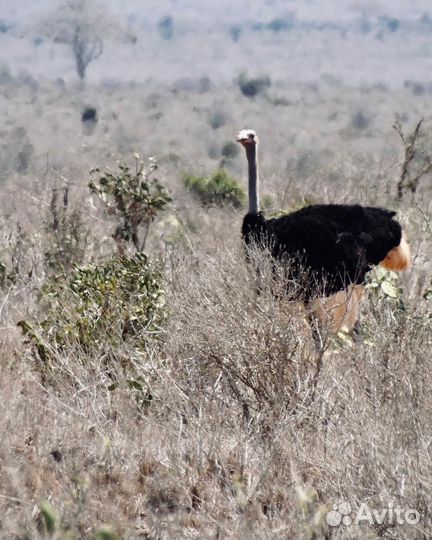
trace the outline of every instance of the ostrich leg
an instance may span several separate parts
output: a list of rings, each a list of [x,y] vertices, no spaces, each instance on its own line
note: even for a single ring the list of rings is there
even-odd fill
[[[352,334],[352,338],[354,343],[359,344],[363,343],[363,339],[361,331],[361,324],[360,320],[357,320],[354,325],[353,327]]]
[[[310,311],[309,303],[305,305],[308,312],[307,317],[308,323],[311,330],[312,337],[317,351],[321,351],[323,349],[324,345],[322,337],[322,329],[320,321],[313,311]]]

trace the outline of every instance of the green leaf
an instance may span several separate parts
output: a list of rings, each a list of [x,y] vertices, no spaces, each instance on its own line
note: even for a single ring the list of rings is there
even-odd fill
[[[399,290],[397,286],[392,283],[388,281],[383,281],[380,285],[381,289],[384,293],[387,296],[395,299],[399,297]]]
[[[200,177],[196,177],[189,174],[184,176],[183,180],[185,187],[191,191],[200,200],[203,205],[208,206],[216,205],[219,206],[231,206],[235,208],[241,207],[245,200],[245,194],[242,188],[234,179],[230,177],[226,170],[222,169],[218,169],[210,178]]]
[[[52,506],[46,501],[41,504],[40,510],[43,519],[46,530],[49,536],[53,536],[56,531],[58,521],[58,517],[56,512]]]
[[[127,383],[130,389],[136,389],[142,391],[143,389],[143,384],[136,380],[129,379],[128,381],[127,379]]]
[[[95,540],[117,540],[118,538],[117,534],[113,531],[112,527],[108,526],[104,526],[102,527],[96,531],[95,536],[94,535]]]
[[[19,321],[18,325],[27,338],[35,347],[40,357],[45,363],[51,354],[51,347],[55,350],[67,350],[78,346],[88,352],[103,343],[108,346],[118,345],[125,341],[138,340],[140,347],[150,333],[157,332],[164,313],[163,291],[161,287],[161,273],[159,263],[151,261],[144,253],[131,258],[121,258],[115,257],[98,266],[93,264],[78,268],[67,279],[58,277],[49,282],[43,292],[43,299],[47,305],[44,320],[31,326],[27,321]]]

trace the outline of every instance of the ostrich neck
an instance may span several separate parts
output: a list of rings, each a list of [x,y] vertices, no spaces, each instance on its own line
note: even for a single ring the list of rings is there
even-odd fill
[[[249,213],[254,215],[258,214],[259,210],[259,174],[258,167],[257,148],[255,144],[250,144],[252,145],[247,146],[246,151],[248,163],[248,185],[249,207]]]

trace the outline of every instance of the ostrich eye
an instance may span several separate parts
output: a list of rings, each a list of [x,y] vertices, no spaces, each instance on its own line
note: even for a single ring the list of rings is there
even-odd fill
[[[254,133],[248,133],[248,137],[254,139],[254,135],[255,137]]]

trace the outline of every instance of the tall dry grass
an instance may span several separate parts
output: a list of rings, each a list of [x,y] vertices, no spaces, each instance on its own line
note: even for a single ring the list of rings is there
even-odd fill
[[[47,500],[56,512],[55,537],[92,537],[106,524],[120,537],[279,538],[363,537],[424,538],[430,533],[430,486],[432,456],[430,448],[432,379],[428,365],[432,340],[429,304],[414,293],[401,305],[372,291],[363,308],[364,344],[354,344],[342,338],[329,338],[320,371],[303,314],[297,306],[288,303],[280,281],[263,255],[256,254],[262,269],[258,295],[255,277],[246,264],[239,236],[233,235],[225,220],[217,241],[210,223],[192,243],[172,246],[165,256],[165,282],[168,317],[158,339],[150,339],[145,350],[126,343],[110,353],[127,357],[153,397],[147,407],[139,407],[120,364],[108,371],[101,355],[80,357],[79,349],[54,356],[54,376],[44,384],[33,353],[12,324],[17,312],[24,313],[35,299],[24,282],[9,289],[3,301],[1,388],[2,401],[0,501],[2,535],[13,538],[48,536],[40,504]],[[355,510],[364,502],[372,508],[387,508],[389,503],[418,511],[422,518],[416,526],[387,524],[328,527],[324,515],[342,500],[350,503]],[[114,368],[119,384],[115,391],[108,390]]]
[[[359,202],[397,207],[413,252],[413,267],[396,282],[405,290],[392,300],[378,287],[368,289],[362,309],[363,343],[355,344],[345,335],[325,336],[325,355],[317,358],[301,306],[288,302],[288,293],[264,255],[254,254],[262,269],[258,295],[256,278],[246,262],[240,236],[241,213],[217,208],[203,210],[184,193],[173,168],[161,178],[174,194],[175,208],[154,226],[148,242],[149,253],[162,259],[167,316],[158,332],[140,336],[140,347],[132,340],[112,344],[113,328],[106,328],[107,343],[89,353],[79,347],[53,348],[49,376],[41,369],[40,360],[15,324],[20,320],[40,320],[45,316],[39,293],[51,274],[44,255],[53,245],[49,226],[52,185],[62,186],[62,175],[71,180],[70,209],[81,213],[86,241],[84,261],[101,262],[114,253],[114,221],[88,198],[87,172],[108,149],[119,152],[108,130],[81,163],[78,137],[66,149],[61,125],[52,134],[74,165],[59,171],[57,145],[49,157],[55,164],[36,177],[13,178],[2,188],[0,261],[17,271],[15,278],[1,283],[0,314],[0,434],[0,533],[6,538],[92,538],[103,533],[124,538],[428,538],[431,533],[431,434],[432,381],[429,364],[432,339],[430,300],[422,298],[431,280],[431,208],[429,183],[423,183],[413,201],[394,202],[398,166],[396,149],[367,161],[356,145],[374,146],[374,139],[353,137],[341,148],[347,110],[319,144],[332,150],[331,162],[341,160],[340,166],[294,180],[299,169],[290,167],[305,147],[314,147],[317,136],[315,112],[319,105],[292,107],[293,146],[287,143],[285,122],[280,112],[266,103],[239,103],[239,95],[227,95],[230,123],[223,128],[226,140],[246,115],[264,125],[276,144],[263,146],[264,193],[273,195],[275,209],[291,209],[304,202]],[[167,111],[153,140],[150,123],[136,123],[136,100],[129,99],[122,126],[108,125],[129,151],[139,138],[157,146],[175,123],[172,148],[189,164],[222,134],[212,132],[191,105],[199,102],[206,112],[225,93],[161,98]],[[392,505],[417,510],[421,519],[416,525],[390,523],[328,526],[325,514],[342,501],[352,505],[352,518],[362,503],[381,511]],[[190,107],[192,135],[184,133],[184,100]],[[145,387],[146,400],[130,384],[131,375]],[[320,109],[325,126],[331,103],[324,101]],[[31,128],[50,132],[50,125],[42,119]],[[47,523],[44,501],[50,504],[54,526]],[[333,108],[340,110],[339,96],[332,92]],[[122,132],[134,135],[131,143],[125,143]],[[198,169],[211,161],[198,158]],[[68,134],[77,131],[71,123]]]

